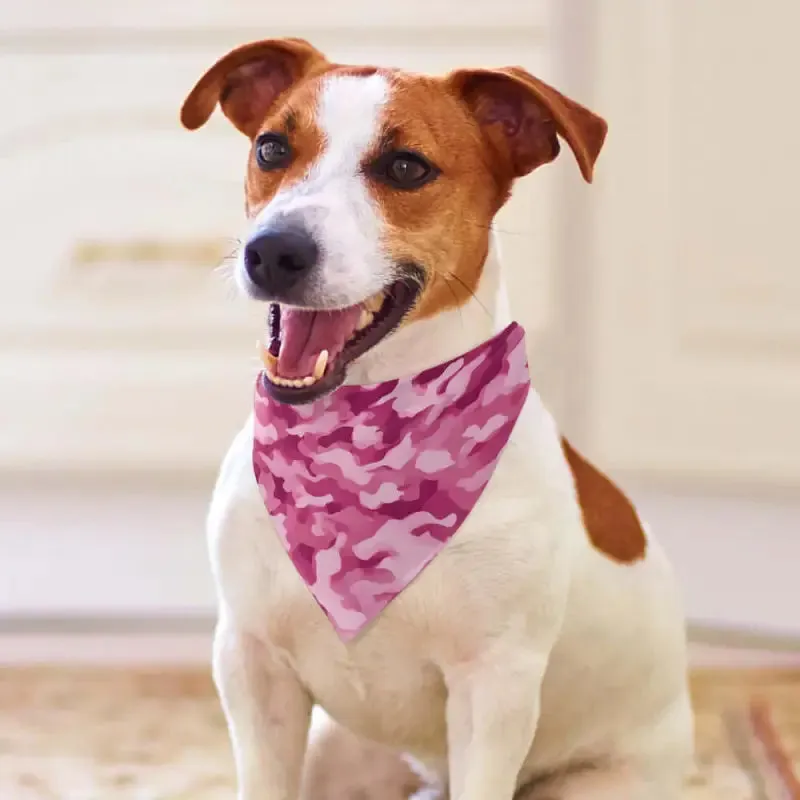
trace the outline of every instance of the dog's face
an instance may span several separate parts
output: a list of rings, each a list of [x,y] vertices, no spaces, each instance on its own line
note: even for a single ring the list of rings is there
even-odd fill
[[[606,134],[605,122],[520,69],[461,70],[439,78],[386,69],[335,65],[303,40],[285,39],[247,44],[222,58],[199,81],[184,103],[181,120],[191,130],[204,124],[218,102],[225,114],[252,142],[246,176],[246,206],[251,225],[237,262],[237,280],[248,294],[269,304],[269,350],[266,359],[271,392],[282,402],[308,402],[343,382],[348,365],[399,327],[468,301],[478,284],[487,252],[492,218],[508,197],[513,180],[556,158],[561,135],[569,144],[587,181]]]

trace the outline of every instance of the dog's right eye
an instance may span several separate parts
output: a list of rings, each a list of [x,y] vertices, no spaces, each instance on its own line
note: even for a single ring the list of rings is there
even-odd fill
[[[289,164],[292,158],[292,150],[287,138],[283,134],[265,133],[258,137],[255,144],[255,158],[258,165],[264,172],[283,168]]]

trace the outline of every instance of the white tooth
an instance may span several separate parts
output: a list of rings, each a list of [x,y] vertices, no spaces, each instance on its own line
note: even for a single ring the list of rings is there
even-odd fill
[[[301,388],[313,385],[318,379],[312,376],[307,376],[303,378],[293,379],[284,378],[276,374],[274,369],[268,368],[266,370],[266,374],[269,380],[275,385],[294,388]]]
[[[276,385],[281,386],[295,388],[299,388],[311,386],[319,380],[324,374],[328,359],[328,350],[323,350],[318,356],[314,370],[314,374],[300,378],[289,378],[283,377],[277,374],[278,358],[274,356],[265,348],[259,342],[259,348],[261,359],[264,365],[266,375],[269,381]]]
[[[327,364],[329,354],[327,350],[322,350],[319,354],[317,358],[313,372],[314,379],[318,380],[323,377]]]
[[[358,324],[356,329],[360,330],[367,327],[373,320],[373,313],[369,310],[365,308],[362,308]]]

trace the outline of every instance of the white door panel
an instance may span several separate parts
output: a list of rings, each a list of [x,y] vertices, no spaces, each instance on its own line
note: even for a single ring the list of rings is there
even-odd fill
[[[794,150],[800,107],[794,101],[798,63],[794,33],[800,14],[792,4],[708,1],[701,3],[659,1],[651,3],[612,3],[600,17],[597,106],[611,121],[607,150],[601,158],[596,204],[597,234],[591,349],[592,376],[587,431],[593,452],[615,469],[675,476],[690,480],[739,481],[796,486],[800,481],[800,249],[795,223],[800,166]]]

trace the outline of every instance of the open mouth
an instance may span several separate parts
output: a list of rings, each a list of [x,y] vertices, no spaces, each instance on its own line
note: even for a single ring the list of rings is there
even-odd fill
[[[270,303],[268,315],[268,345],[261,350],[265,377],[264,384],[271,396],[280,402],[298,404],[309,402],[336,388],[344,381],[347,365],[373,347],[397,328],[413,305],[420,291],[420,282],[413,278],[403,278],[362,302],[342,309],[318,310]]]

